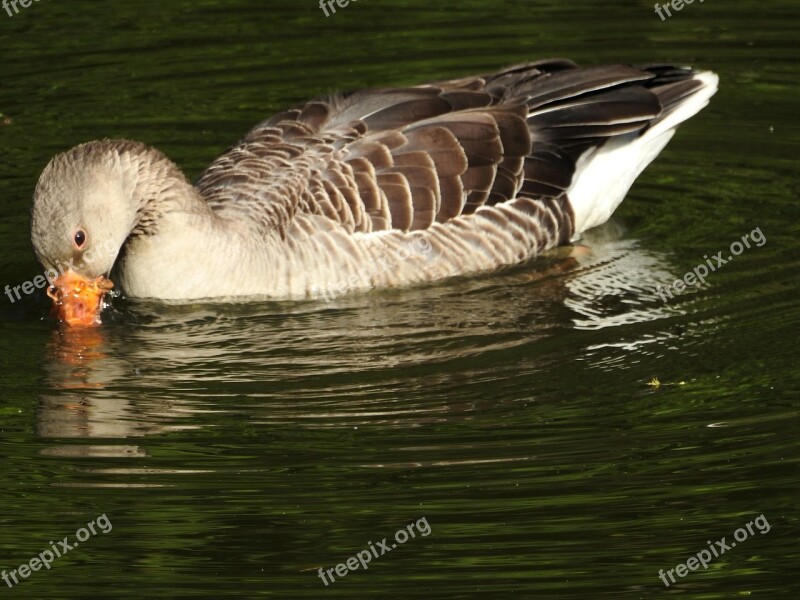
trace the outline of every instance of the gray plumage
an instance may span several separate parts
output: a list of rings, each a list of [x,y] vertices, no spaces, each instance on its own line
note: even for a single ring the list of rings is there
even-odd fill
[[[631,67],[622,65],[582,69],[563,59],[516,66],[494,74],[406,88],[364,91],[308,102],[259,124],[204,172],[194,187],[162,153],[137,142],[108,140],[86,143],[54,158],[42,174],[34,196],[32,238],[38,258],[48,268],[71,259],[88,278],[107,273],[128,296],[178,300],[239,297],[296,298],[333,295],[351,290],[408,285],[487,271],[524,261],[606,220],[638,174],[665,145],[677,124],[701,110],[716,89],[716,75],[668,66]],[[70,242],[77,227],[88,231],[88,244],[79,250]],[[84,260],[85,254],[100,244],[110,249]]]

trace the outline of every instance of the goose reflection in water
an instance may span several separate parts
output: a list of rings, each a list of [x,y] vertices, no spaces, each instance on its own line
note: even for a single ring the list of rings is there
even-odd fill
[[[351,428],[365,422],[386,427],[407,427],[475,415],[483,405],[462,385],[465,377],[488,389],[486,403],[496,406],[504,401],[503,389],[514,378],[541,369],[542,356],[536,344],[569,331],[622,328],[626,344],[649,343],[662,324],[641,328],[636,325],[675,316],[677,309],[660,301],[653,288],[675,277],[665,258],[622,238],[622,228],[613,222],[586,235],[581,246],[558,250],[523,267],[480,279],[467,279],[422,289],[376,292],[338,298],[331,302],[313,301],[224,305],[121,302],[115,319],[98,328],[55,330],[47,351],[45,392],[39,397],[38,434],[47,438],[127,439],[186,429],[218,426],[223,415],[234,413],[254,426],[281,423],[307,428]],[[587,338],[585,347],[573,347],[570,353],[591,361],[596,348]],[[120,447],[127,457],[131,447]]]

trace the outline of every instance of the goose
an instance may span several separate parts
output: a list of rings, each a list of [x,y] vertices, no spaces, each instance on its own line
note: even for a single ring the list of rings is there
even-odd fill
[[[165,154],[142,143],[108,138],[82,144],[52,158],[37,181],[31,212],[31,238],[37,259],[46,268],[58,317],[70,325],[97,325],[104,295],[115,285],[127,297],[179,302],[325,298],[352,291],[411,285],[486,272],[523,262],[553,247],[573,242],[585,231],[607,221],[643,169],[660,153],[679,125],[707,105],[719,82],[714,72],[661,64],[637,66],[622,64],[583,68],[564,58],[517,65],[489,74],[413,86],[341,93],[308,102],[274,116],[256,126],[201,174],[194,186]]]

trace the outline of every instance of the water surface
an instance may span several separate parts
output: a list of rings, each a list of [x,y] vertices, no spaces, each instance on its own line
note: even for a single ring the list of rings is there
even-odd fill
[[[91,138],[129,137],[160,147],[192,177],[257,121],[285,107],[330,90],[406,84],[485,71],[527,59],[564,55],[583,64],[672,61],[716,70],[723,83],[711,106],[685,126],[634,187],[612,223],[588,235],[581,246],[490,277],[416,289],[343,297],[326,302],[170,306],[118,299],[101,329],[64,331],[48,320],[46,299],[0,300],[0,482],[0,569],[13,570],[104,513],[112,525],[11,589],[0,581],[0,595],[36,598],[613,598],[796,598],[798,591],[798,443],[800,372],[797,367],[798,293],[798,8],[790,0],[693,3],[662,23],[649,2],[355,2],[326,18],[315,2],[186,1],[94,3],[36,2],[11,18],[0,12],[0,285],[17,285],[39,273],[28,240],[28,207],[37,176],[52,154]],[[697,286],[665,302],[654,292],[758,227],[767,241],[744,251]],[[658,576],[763,514],[770,526],[666,589]],[[430,529],[326,587],[316,572],[337,564],[423,517]]]

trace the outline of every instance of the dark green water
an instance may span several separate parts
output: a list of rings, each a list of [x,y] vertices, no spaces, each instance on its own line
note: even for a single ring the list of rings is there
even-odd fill
[[[798,185],[798,5],[794,0],[693,3],[662,23],[649,1],[606,3],[546,1],[354,2],[327,19],[314,0],[285,2],[216,1],[98,2],[35,1],[12,18],[0,9],[0,283],[18,285],[39,273],[28,240],[28,205],[38,174],[52,154],[89,139],[128,136],[164,149],[192,177],[252,125],[280,108],[333,89],[409,84],[493,69],[517,61],[561,55],[585,64],[672,61],[716,70],[723,83],[711,106],[685,126],[635,186],[613,223],[589,237],[581,258],[552,257],[493,278],[316,303],[170,307],[118,300],[106,325],[90,332],[61,331],[47,318],[43,298],[12,303],[0,295],[0,569],[13,570],[102,514],[113,525],[10,589],[0,580],[2,598],[663,598],[798,598],[800,372],[796,356],[800,317]],[[653,292],[758,227],[767,242],[747,249],[697,287],[665,303]],[[430,529],[326,587],[316,575],[423,517]],[[666,589],[657,574],[688,559],[763,514],[768,526]]]

